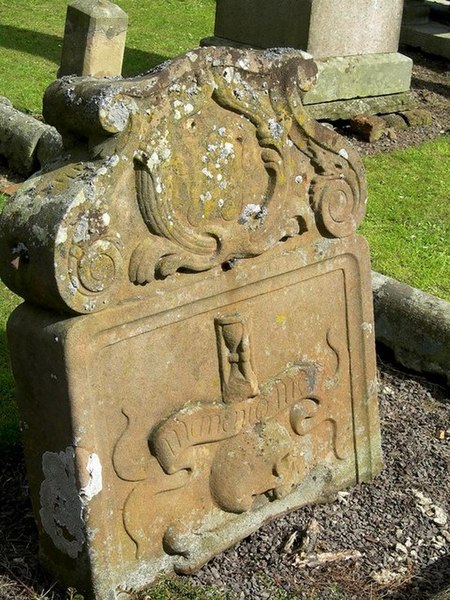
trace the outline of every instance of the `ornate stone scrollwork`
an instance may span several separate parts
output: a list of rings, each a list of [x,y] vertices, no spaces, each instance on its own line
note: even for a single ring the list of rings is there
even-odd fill
[[[300,246],[304,232],[319,236],[342,237],[351,235],[363,217],[365,205],[365,183],[361,162],[350,146],[340,136],[310,119],[301,102],[301,94],[313,84],[317,70],[313,61],[297,50],[261,51],[201,48],[190,52],[142,76],[131,79],[103,80],[84,78],[64,78],[51,85],[45,95],[44,110],[47,120],[61,131],[68,153],[42,173],[35,175],[6,208],[0,220],[0,273],[9,286],[29,300],[66,311],[82,313],[96,311],[139,294],[134,284],[147,284],[178,272],[206,271],[238,259],[260,255],[288,238],[294,238]],[[110,216],[111,224],[101,228],[104,233],[73,244],[52,243],[67,232],[77,232],[96,219],[100,209]],[[28,261],[18,260],[12,251],[20,242],[27,250]],[[30,211],[30,197],[35,207]]]

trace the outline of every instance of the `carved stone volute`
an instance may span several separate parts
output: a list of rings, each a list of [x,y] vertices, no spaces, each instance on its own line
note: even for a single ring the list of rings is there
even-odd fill
[[[364,214],[366,189],[361,162],[351,147],[334,132],[309,119],[302,105],[300,96],[313,85],[317,70],[314,62],[300,51],[280,50],[262,52],[222,48],[202,48],[190,52],[142,76],[131,79],[60,78],[47,89],[44,100],[44,117],[61,132],[68,153],[28,180],[6,206],[0,218],[0,275],[9,287],[31,302],[71,313],[90,313],[150,292],[155,281],[207,270],[270,251],[282,240],[293,238],[300,247],[305,239],[343,237],[352,235]]]

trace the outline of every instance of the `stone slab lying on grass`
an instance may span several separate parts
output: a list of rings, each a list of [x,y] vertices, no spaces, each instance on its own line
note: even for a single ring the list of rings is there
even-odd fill
[[[335,491],[375,476],[381,465],[369,258],[366,241],[354,232],[365,212],[366,186],[362,164],[352,146],[334,132],[309,119],[300,98],[315,80],[315,63],[293,50],[259,52],[207,48],[194,50],[142,77],[128,80],[62,79],[51,85],[44,98],[44,115],[61,131],[73,157],[28,180],[5,208],[0,219],[0,272],[5,282],[27,300],[9,319],[8,335],[22,418],[30,484],[43,561],[59,580],[99,599],[127,598],[126,589],[143,587],[162,572],[190,573],[269,519],[307,503],[326,500]]]
[[[375,323],[377,341],[382,343],[393,351],[396,359],[404,366],[420,372],[443,376],[450,385],[450,303],[386,276],[373,272],[373,283]]]
[[[402,43],[421,49],[426,52],[440,56],[450,60],[450,26],[445,24],[429,21],[431,22],[407,25],[402,27],[401,38]]]

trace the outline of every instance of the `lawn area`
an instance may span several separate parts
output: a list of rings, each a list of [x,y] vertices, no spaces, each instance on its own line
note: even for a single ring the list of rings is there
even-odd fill
[[[368,181],[369,196],[367,216],[360,229],[361,233],[367,237],[371,248],[372,262],[375,270],[450,301],[450,137],[442,137],[433,141],[408,149],[366,158],[365,163]]]
[[[67,0],[14,0],[0,0],[0,94],[8,97],[17,109],[41,113],[43,91],[55,78],[60,58]],[[124,63],[124,75],[132,75],[144,72],[167,58],[173,57],[198,45],[201,38],[212,34],[214,24],[215,0],[116,0],[117,4],[126,11],[129,17],[129,28]]]

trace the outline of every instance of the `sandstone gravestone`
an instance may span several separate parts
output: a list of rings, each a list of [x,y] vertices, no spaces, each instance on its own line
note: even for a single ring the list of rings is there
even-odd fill
[[[256,48],[291,47],[308,51],[317,61],[319,72],[318,86],[305,95],[303,101],[312,117],[335,119],[352,117],[362,111],[371,114],[378,112],[392,112],[412,108],[413,102],[409,92],[412,67],[412,60],[398,52],[403,0],[338,0],[217,0],[215,26],[215,36],[201,41],[205,45],[243,46]]]
[[[121,75],[123,58],[128,24],[128,16],[120,7],[108,0],[71,0],[68,5],[66,19],[60,70],[58,76],[69,75],[88,75],[96,77],[113,76]]]
[[[309,503],[325,500],[341,488],[372,478],[381,468],[369,259],[366,241],[354,232],[365,212],[366,186],[360,158],[346,141],[307,117],[300,98],[315,80],[316,64],[295,51],[264,52],[198,48],[142,77],[127,80],[63,79],[52,84],[44,96],[44,116],[60,130],[69,151],[57,167],[30,178],[5,208],[0,221],[0,271],[4,282],[27,300],[10,316],[8,335],[24,433],[28,471],[43,563],[63,582],[99,599],[121,598],[123,590],[142,587],[164,572],[190,573],[272,517]]]

